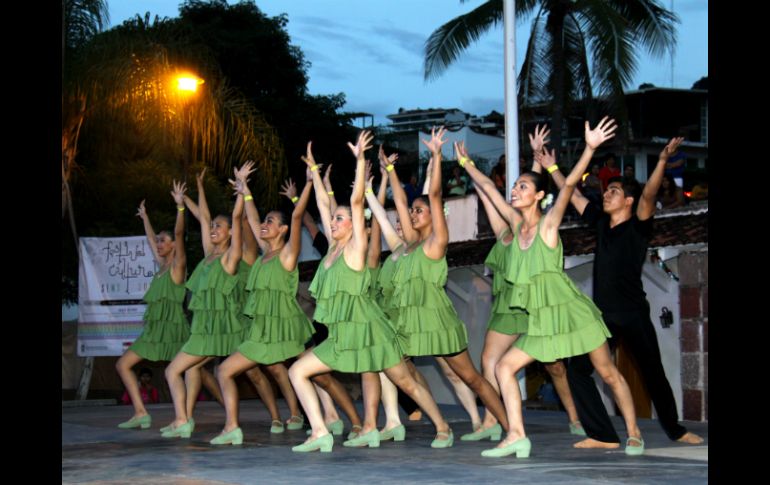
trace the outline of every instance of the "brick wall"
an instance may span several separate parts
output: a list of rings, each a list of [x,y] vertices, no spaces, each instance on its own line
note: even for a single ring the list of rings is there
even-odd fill
[[[683,420],[708,421],[708,251],[698,252],[682,252],[677,259],[680,279],[680,311],[681,333],[680,337],[681,357],[681,373],[683,396]]]

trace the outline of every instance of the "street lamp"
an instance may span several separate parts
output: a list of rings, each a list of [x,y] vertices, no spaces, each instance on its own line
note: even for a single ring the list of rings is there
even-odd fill
[[[186,125],[185,136],[185,142],[186,153],[183,162],[183,177],[186,184],[187,181],[187,174],[188,162],[191,163],[193,158],[192,139],[192,131],[193,129],[190,109],[190,101],[197,91],[198,86],[206,81],[192,74],[186,73],[176,77],[176,88],[182,99],[181,100],[183,107],[183,121]]]

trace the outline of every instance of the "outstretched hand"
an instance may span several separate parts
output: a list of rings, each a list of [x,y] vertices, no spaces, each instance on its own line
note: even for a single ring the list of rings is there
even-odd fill
[[[432,154],[436,155],[440,154],[442,145],[448,141],[441,138],[446,134],[446,129],[442,126],[437,129],[434,126],[431,131],[431,139],[428,141],[421,139],[421,142],[427,147],[428,147]]]
[[[282,189],[279,194],[283,195],[292,200],[297,194],[296,186],[291,178],[285,180],[281,188]]]
[[[196,176],[196,181],[199,186],[204,184],[203,183],[204,178],[207,168],[208,167],[204,167],[201,172],[199,172]]]
[[[533,153],[541,151],[545,144],[550,141],[546,138],[550,135],[550,130],[544,124],[541,128],[540,125],[536,125],[534,134],[530,133],[528,135],[530,143]]]
[[[556,164],[555,153],[555,149],[553,149],[549,152],[544,146],[541,150],[534,152],[534,158],[535,162],[542,166],[543,168],[547,169],[555,164]]]
[[[372,147],[371,143],[373,139],[373,136],[371,132],[366,130],[362,130],[359,134],[356,144],[354,145],[349,142],[347,144],[354,156],[359,159],[363,157],[364,152]]]
[[[458,162],[459,162],[459,160],[465,157],[466,158],[468,157],[468,153],[463,141],[458,142],[456,141],[453,143],[454,147],[455,157]]]
[[[668,144],[664,147],[660,154],[659,158],[661,159],[668,160],[668,158],[677,152],[680,144],[684,141],[684,137],[675,137],[670,140]]]
[[[617,125],[614,119],[610,119],[606,115],[599,123],[595,129],[591,130],[588,121],[585,122],[585,139],[587,146],[594,150],[607,140],[615,136],[615,130],[617,129]]]
[[[256,164],[250,160],[244,163],[239,169],[234,168],[234,174],[237,180],[241,180],[245,181],[249,175],[255,171],[254,165]]]
[[[136,215],[142,219],[144,220],[147,216],[145,206],[145,200],[143,199],[140,203],[137,214]]]
[[[186,183],[180,182],[173,180],[173,190],[170,192],[177,206],[184,206],[184,196],[186,189]]]

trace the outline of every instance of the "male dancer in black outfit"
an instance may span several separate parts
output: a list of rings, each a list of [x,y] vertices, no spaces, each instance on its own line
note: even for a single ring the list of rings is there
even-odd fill
[[[675,400],[663,368],[656,334],[650,318],[650,309],[641,281],[642,268],[651,237],[656,195],[661,184],[667,160],[676,151],[683,138],[674,138],[661,151],[658,162],[643,191],[636,179],[611,178],[604,193],[602,207],[592,203],[576,189],[570,201],[584,221],[597,229],[597,242],[593,271],[593,299],[601,311],[605,322],[613,336],[611,343],[618,337],[622,338],[628,350],[638,362],[644,384],[649,392],[661,425],[671,440],[694,444],[703,442],[702,438],[688,431],[679,424]],[[587,355],[572,357],[567,366],[568,380],[580,420],[588,437],[575,444],[575,448],[618,448],[620,442],[591,375],[594,369]],[[541,157],[543,167],[552,175],[557,186],[561,188],[564,184],[564,176],[559,172],[552,154],[545,152]]]

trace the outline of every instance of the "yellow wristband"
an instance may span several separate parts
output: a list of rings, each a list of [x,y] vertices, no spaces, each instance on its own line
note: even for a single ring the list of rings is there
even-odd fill
[[[372,188],[368,188],[365,190],[365,194],[372,194],[373,196],[373,192]]]
[[[385,166],[386,171],[388,172],[392,172],[394,170],[394,166],[393,164],[389,164]]]
[[[557,167],[559,166],[555,164],[554,164],[546,169],[549,174],[551,174],[560,168]]]
[[[313,165],[310,167],[310,171],[317,171],[319,167],[317,166],[319,165]]]
[[[291,198],[291,200],[295,205],[299,199],[299,197],[297,196],[295,196]]]
[[[470,163],[470,164],[475,166],[475,164],[470,158],[462,156],[458,161],[459,165],[463,168],[466,163]]]
[[[244,197],[244,201],[248,201],[253,200],[253,196],[251,195],[247,195],[245,196]]]
[[[177,208],[179,212],[183,212],[185,209],[185,207],[183,206],[177,206]]]
[[[332,195],[334,195],[334,191],[328,191],[327,194],[331,196]]]

